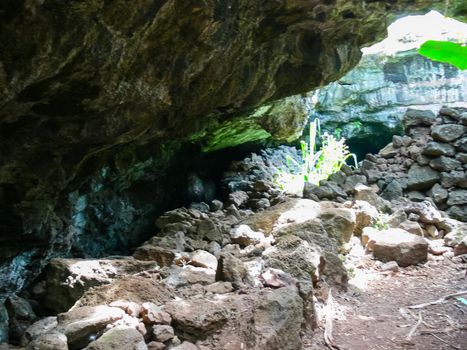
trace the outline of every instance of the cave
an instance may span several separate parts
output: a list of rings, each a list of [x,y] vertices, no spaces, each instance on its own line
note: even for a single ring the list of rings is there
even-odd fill
[[[418,53],[417,48],[430,38],[453,44],[464,54],[467,9],[462,1],[256,1],[237,0],[203,1],[151,0],[117,1],[3,0],[0,11],[0,349],[137,349],[141,350],[288,349],[334,348],[332,335],[320,336],[333,294],[342,306],[360,273],[401,277],[415,265],[422,268],[442,257],[450,261],[434,268],[443,276],[465,267],[467,198],[467,75],[462,62],[436,61]],[[338,318],[336,341],[359,350],[367,345],[344,338],[348,331]],[[430,296],[450,292],[446,300],[466,293],[451,295],[464,281],[456,279],[449,288],[433,290]],[[425,348],[440,348],[439,338],[424,339],[415,329],[406,337],[421,336]],[[465,329],[459,326],[443,343],[458,344],[465,335]],[[456,319],[461,313],[453,305],[449,311]],[[418,31],[407,27],[409,17]],[[388,243],[386,233],[398,241]]]

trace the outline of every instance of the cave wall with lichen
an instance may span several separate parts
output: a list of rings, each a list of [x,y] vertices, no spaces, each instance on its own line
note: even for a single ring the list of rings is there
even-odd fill
[[[190,155],[182,148],[187,144],[209,151],[261,138],[290,139],[298,134],[308,113],[307,109],[295,111],[282,120],[284,109],[274,107],[274,100],[308,91],[341,77],[359,61],[361,47],[375,41],[384,34],[389,16],[424,9],[443,2],[411,1],[285,0],[281,1],[241,0],[156,0],[117,1],[3,0],[0,8],[0,293],[19,289],[43,267],[48,258],[58,255],[99,255],[124,251],[147,234],[155,214],[170,205],[184,185],[183,166]]]

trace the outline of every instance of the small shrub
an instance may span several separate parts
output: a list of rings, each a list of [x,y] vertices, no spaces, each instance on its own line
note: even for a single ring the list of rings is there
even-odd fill
[[[349,152],[348,147],[345,143],[345,138],[337,139],[335,136],[325,132],[321,136],[319,119],[315,119],[310,125],[309,140],[309,144],[305,141],[301,141],[301,147],[303,163],[302,166],[302,173],[305,181],[317,184],[322,180],[326,179],[332,174],[340,170],[349,158],[353,159],[355,167],[357,167],[357,159],[355,154]],[[316,145],[318,140],[322,141],[320,150],[316,151]]]

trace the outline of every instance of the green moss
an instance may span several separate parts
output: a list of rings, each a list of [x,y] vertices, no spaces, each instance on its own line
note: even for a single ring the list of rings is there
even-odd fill
[[[221,149],[236,146],[248,142],[262,140],[271,137],[271,134],[264,130],[258,125],[247,120],[233,120],[225,123],[210,134],[210,135],[206,140],[203,147],[203,152],[210,152]]]

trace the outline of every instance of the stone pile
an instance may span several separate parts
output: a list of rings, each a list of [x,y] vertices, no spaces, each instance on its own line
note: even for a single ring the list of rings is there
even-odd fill
[[[463,221],[467,221],[467,109],[459,108],[442,108],[437,117],[432,111],[408,109],[403,119],[406,136],[393,136],[393,141],[385,147],[376,155],[368,154],[361,164],[360,168],[353,171],[347,167],[330,177],[328,181],[321,182],[319,186],[305,185],[304,197],[320,200],[325,199],[343,201],[354,193],[355,185],[359,183],[372,187],[381,198],[388,201],[400,201],[401,197],[413,202],[422,202],[427,199],[438,209],[446,212],[449,217]]]
[[[448,212],[455,206],[448,204],[451,193],[462,190],[462,184],[445,190],[449,193],[444,203],[422,197],[430,194],[436,185],[443,186],[443,173],[466,171],[462,167],[441,171],[440,180],[420,187],[422,176],[413,176],[414,169],[425,167],[428,174],[439,169],[429,167],[434,157],[425,165],[419,163],[430,138],[441,133],[435,126],[430,130],[424,121],[434,119],[426,112],[409,111],[405,119],[409,136],[398,137],[378,155],[368,156],[356,172],[347,167],[317,187],[306,185],[303,197],[286,195],[275,177],[285,171],[298,172],[298,151],[289,147],[265,150],[233,164],[223,181],[228,192],[225,201],[200,202],[166,212],[155,221],[156,234],[136,249],[132,257],[110,257],[98,260],[80,259],[55,259],[26,297],[34,299],[35,313],[26,299],[14,296],[7,299],[5,311],[0,305],[0,336],[25,349],[112,349],[163,350],[254,349],[258,350],[303,349],[303,341],[310,338],[316,323],[315,302],[326,299],[326,291],[330,286],[340,290],[345,289],[348,281],[347,263],[365,252],[386,264],[382,268],[392,270],[425,262],[431,254],[450,256],[466,254],[465,224],[444,216],[435,205],[446,203]],[[461,148],[465,133],[445,145]],[[40,319],[36,314],[45,314],[44,307],[55,316]],[[448,120],[447,110],[442,110],[445,116],[436,125]],[[448,158],[465,164],[454,156]],[[420,191],[417,197],[410,191]]]

